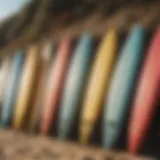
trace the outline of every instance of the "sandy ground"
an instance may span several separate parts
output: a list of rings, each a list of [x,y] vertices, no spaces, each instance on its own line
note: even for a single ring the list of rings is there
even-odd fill
[[[71,143],[65,142],[61,142],[54,139],[45,137],[26,134],[25,134],[21,132],[16,132],[12,130],[2,130],[1,128],[0,133],[0,160],[147,160],[147,158],[141,158],[130,155],[126,153],[115,153],[100,149],[92,146],[90,147],[83,146],[70,142]]]

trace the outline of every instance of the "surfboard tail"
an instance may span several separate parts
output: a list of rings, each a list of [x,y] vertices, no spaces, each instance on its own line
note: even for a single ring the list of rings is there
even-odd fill
[[[60,119],[59,125],[58,128],[58,136],[59,138],[64,140],[65,139],[66,139],[69,134],[70,129],[69,124],[69,120],[63,119],[64,118]]]
[[[94,127],[93,124],[95,123],[89,122],[84,120],[81,125],[80,130],[80,135],[79,140],[81,144],[88,144],[90,137],[91,134]]]

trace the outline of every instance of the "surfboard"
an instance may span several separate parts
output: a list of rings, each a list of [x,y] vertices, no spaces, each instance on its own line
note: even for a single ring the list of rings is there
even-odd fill
[[[128,138],[128,150],[133,153],[136,153],[141,147],[141,146],[145,139],[146,135],[151,123],[154,113],[156,109],[156,102],[158,102],[159,94],[159,83],[160,78],[159,74],[160,62],[159,64],[160,55],[159,50],[160,52],[160,29],[158,29],[154,37],[150,47],[146,58],[144,64],[143,69],[141,73],[137,89],[133,104],[133,108],[131,116],[129,125]]]
[[[39,131],[39,125],[41,116],[41,112],[45,97],[46,90],[47,86],[48,83],[47,83],[49,75],[51,64],[54,60],[55,48],[55,44],[51,42],[46,42],[42,49],[42,51],[39,55],[41,60],[41,64],[39,69],[39,73],[37,81],[38,85],[37,84],[37,89],[34,100],[33,99],[33,104],[32,111],[30,115],[30,121],[28,127],[30,132],[35,132]]]
[[[36,74],[39,63],[39,50],[37,45],[29,47],[28,51],[26,54],[26,60],[25,62],[23,71],[22,76],[20,81],[20,85],[17,98],[15,107],[15,111],[13,121],[13,127],[16,129],[20,129],[24,127],[25,122],[28,111],[29,113],[30,107],[30,101],[32,97],[32,93],[34,90],[34,83],[36,83]]]
[[[84,99],[82,103],[82,110],[80,120],[80,142],[85,144],[88,143],[89,139],[94,128],[94,126],[96,122],[100,116],[102,109],[104,96],[108,86],[110,79],[111,74],[115,59],[116,59],[117,41],[117,33],[114,29],[110,29],[112,30],[109,30],[104,38],[103,42],[101,44],[97,54],[95,57],[88,82],[88,85],[84,94]]]
[[[17,51],[16,55],[13,58],[11,72],[9,78],[7,90],[6,89],[5,94],[4,101],[2,111],[1,121],[4,126],[7,126],[11,124],[14,108],[16,98],[19,84],[20,79],[23,66],[24,56],[24,55],[23,51]]]
[[[136,25],[128,37],[128,38],[124,44],[120,53],[120,56],[115,66],[112,78],[108,92],[106,96],[106,101],[104,106],[103,123],[103,128],[102,130],[103,136],[102,142],[103,140],[103,147],[107,148],[111,148],[115,147],[115,145],[120,134],[122,130],[124,122],[124,118],[126,115],[128,108],[130,104],[133,91],[134,87],[135,89],[135,84],[138,72],[140,69],[140,65],[142,62],[144,53],[143,52],[145,36],[144,31],[141,25]]]
[[[41,127],[41,133],[43,134],[47,134],[50,130],[52,126],[52,125],[55,121],[57,108],[58,104],[60,101],[61,96],[66,75],[67,75],[68,65],[69,67],[69,62],[71,54],[72,44],[72,39],[70,36],[66,36],[60,43],[53,65],[51,71],[50,75],[49,80],[48,88],[46,92],[46,99],[44,104]]]
[[[7,56],[5,57],[1,60],[0,71],[0,103],[1,109],[0,109],[1,111],[4,101],[5,93],[7,86],[8,78],[11,68],[12,56],[10,57]]]
[[[80,39],[75,49],[71,62],[66,81],[63,93],[62,98],[60,109],[59,119],[58,128],[58,133],[59,137],[64,138],[62,139],[67,138],[68,135],[72,127],[76,114],[78,110],[80,99],[81,98],[87,75],[88,69],[89,68],[92,57],[92,51],[93,43],[92,45],[93,40],[90,34],[88,33],[84,33]]]

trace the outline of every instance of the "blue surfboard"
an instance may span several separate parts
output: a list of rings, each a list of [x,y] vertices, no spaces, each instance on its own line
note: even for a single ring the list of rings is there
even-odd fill
[[[22,70],[23,67],[24,55],[22,51],[18,51],[13,59],[13,62],[10,77],[9,75],[9,80],[7,89],[5,94],[3,107],[2,110],[1,121],[4,126],[8,126],[11,122],[14,109],[14,107],[16,99],[19,83]]]
[[[64,89],[62,97],[62,102],[60,108],[59,120],[58,133],[59,137],[63,139],[67,138],[68,135],[72,128],[74,120],[75,120],[79,105],[80,98],[81,98],[87,75],[88,68],[92,58],[92,53],[93,41],[91,35],[88,33],[84,33],[86,34],[83,34],[78,43],[76,47],[71,61],[70,68],[68,72],[67,78]]]
[[[115,147],[115,145],[122,129],[123,128],[123,124],[124,118],[128,109],[130,100],[131,100],[132,95],[138,71],[139,71],[141,63],[142,63],[144,53],[143,52],[145,36],[144,31],[141,25],[136,25],[129,36],[125,43],[123,47],[119,58],[115,67],[111,81],[110,87],[109,88],[108,95],[106,95],[106,102],[104,108],[103,120],[102,137],[103,146],[106,148],[111,148]]]

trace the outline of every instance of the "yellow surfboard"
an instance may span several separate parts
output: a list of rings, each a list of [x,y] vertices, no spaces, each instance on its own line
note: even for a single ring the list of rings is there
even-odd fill
[[[41,59],[41,65],[39,67],[39,72],[37,82],[36,94],[35,94],[32,106],[32,111],[29,118],[29,125],[28,123],[29,130],[30,132],[34,132],[39,130],[39,126],[41,113],[42,107],[44,102],[47,85],[49,72],[50,72],[50,68],[51,64],[54,60],[53,61],[54,53],[54,44],[52,43],[47,43],[42,50],[41,54],[39,55]]]
[[[39,50],[38,46],[33,46],[29,48],[27,53],[26,54],[26,59],[25,64],[23,70],[22,77],[20,83],[20,87],[18,93],[17,99],[15,107],[15,112],[13,122],[13,127],[17,129],[21,129],[23,126],[25,122],[26,117],[30,109],[30,103],[34,89],[34,83],[36,83],[37,73],[37,71],[39,63]]]
[[[102,110],[104,98],[106,92],[109,85],[111,74],[116,57],[117,45],[118,45],[117,32],[112,29],[107,32],[107,33],[103,40],[95,57],[91,71],[88,83],[84,96],[84,100],[82,104],[82,110],[80,122],[80,142],[84,144],[88,143],[90,137],[92,132],[93,132],[94,126],[99,117]]]

